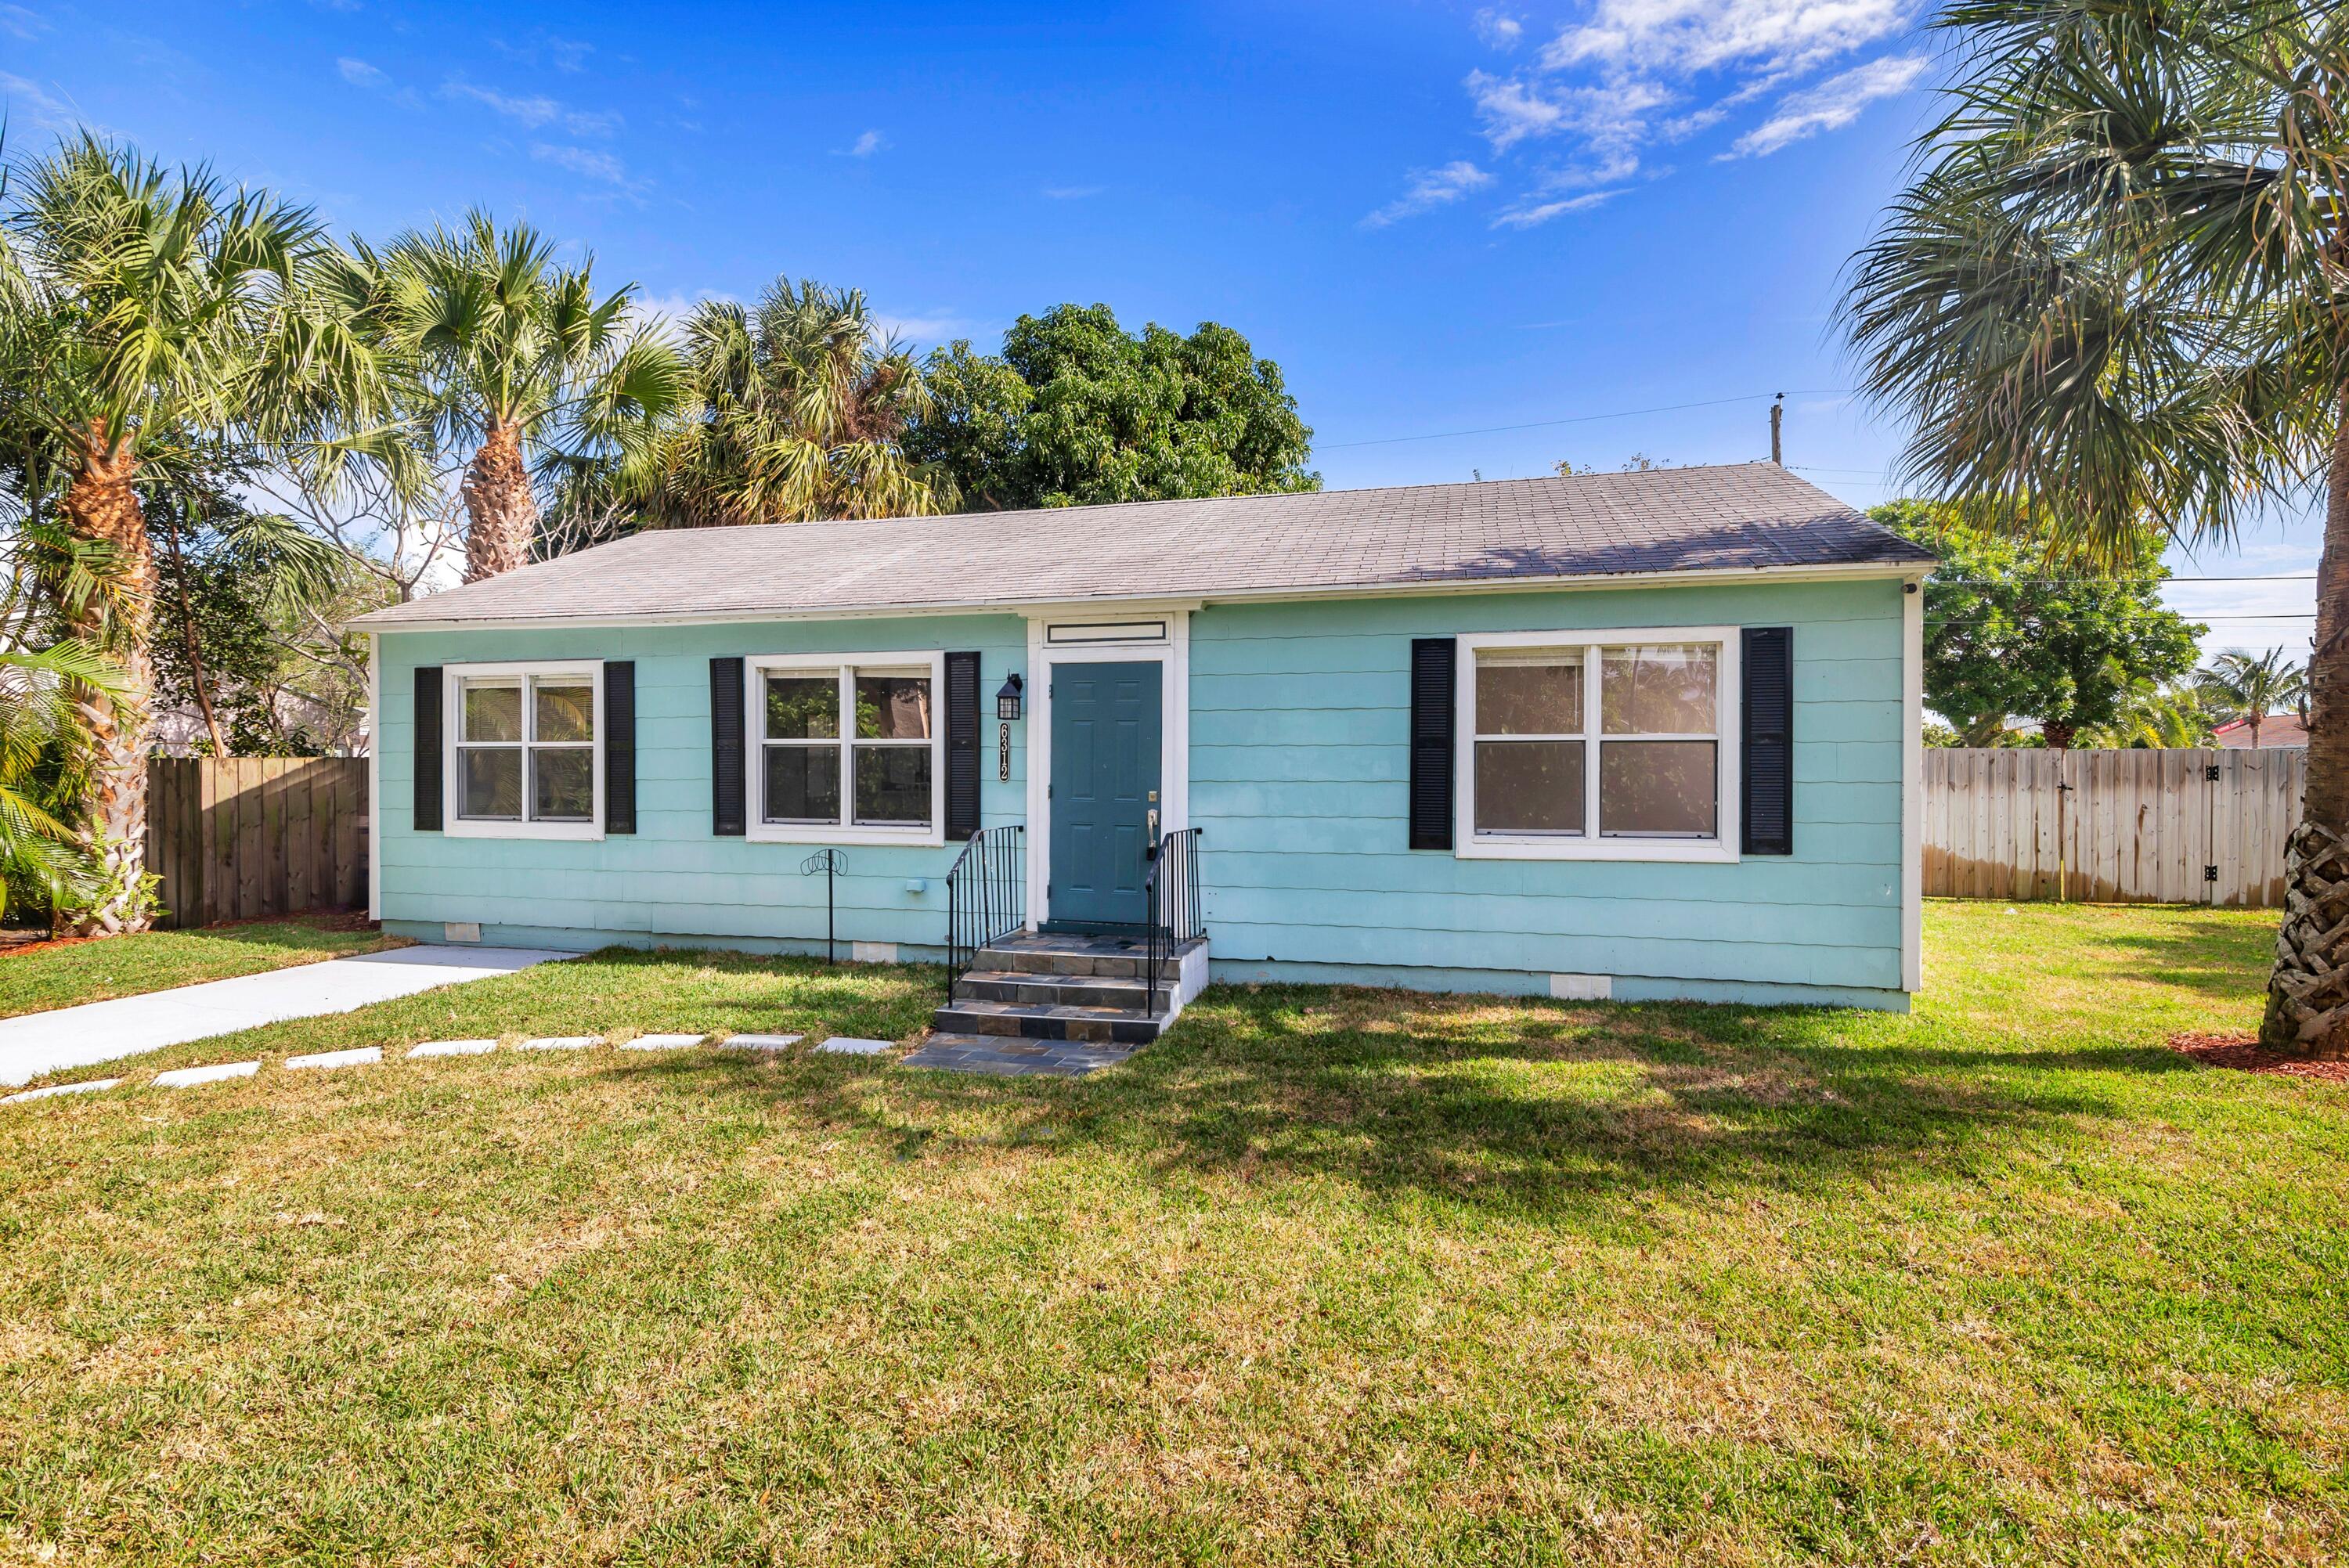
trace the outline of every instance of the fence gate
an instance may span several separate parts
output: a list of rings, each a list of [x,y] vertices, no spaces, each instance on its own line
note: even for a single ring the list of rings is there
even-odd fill
[[[159,924],[185,927],[327,907],[361,907],[367,903],[367,761],[362,758],[153,758],[149,762],[147,868],[162,878],[160,896],[169,913]]]
[[[2194,903],[2233,907],[2280,907],[2282,903],[2285,842],[2297,818],[2305,771],[2306,749],[2046,750],[1925,748],[1925,891],[1929,895],[2021,901],[2062,898],[2092,902]]]

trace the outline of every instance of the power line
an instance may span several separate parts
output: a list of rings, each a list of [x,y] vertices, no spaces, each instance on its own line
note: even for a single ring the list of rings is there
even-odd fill
[[[1779,396],[1805,397],[1846,395],[1849,389],[1812,389],[1785,394],[1757,394],[1645,408],[1584,415],[1515,425],[1322,444],[1317,449],[1323,451],[1374,446],[1453,438],[1485,434],[1506,433],[1759,401],[1767,402]]]

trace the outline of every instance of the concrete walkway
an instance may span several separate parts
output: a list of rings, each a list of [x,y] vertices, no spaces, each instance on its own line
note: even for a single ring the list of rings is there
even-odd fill
[[[322,962],[0,1020],[0,1086],[19,1086],[38,1074],[91,1064],[284,1020],[343,1012],[453,984],[508,974],[573,954],[541,950],[434,946],[417,946]]]

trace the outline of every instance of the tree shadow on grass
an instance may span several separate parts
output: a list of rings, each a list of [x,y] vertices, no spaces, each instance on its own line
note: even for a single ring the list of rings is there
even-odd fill
[[[2272,927],[2246,928],[2240,917],[2229,920],[2215,913],[2205,916],[2185,915],[2161,923],[2157,928],[2101,936],[2103,944],[2134,955],[2128,968],[2132,977],[2175,986],[2208,996],[2245,999],[2246,973],[2254,976],[2254,985],[2262,980],[2272,956],[2274,938]]]
[[[2069,1119],[2118,1113],[2080,1079],[1969,1074],[1976,1057],[1841,1042],[1852,1016],[1826,1013],[1789,1031],[1785,1015],[1723,1007],[1590,1006],[1306,986],[1213,989],[1164,1038],[1118,1068],[1079,1079],[979,1078],[807,1056],[765,1066],[721,1054],[647,1068],[675,1091],[766,1097],[831,1126],[857,1128],[905,1156],[1024,1141],[1058,1151],[1092,1150],[1139,1162],[1172,1184],[1212,1175],[1257,1181],[1294,1176],[1333,1178],[1397,1201],[1417,1195],[1506,1212],[1559,1211],[1657,1196],[1848,1191],[1852,1181],[1966,1162],[1989,1144]]]

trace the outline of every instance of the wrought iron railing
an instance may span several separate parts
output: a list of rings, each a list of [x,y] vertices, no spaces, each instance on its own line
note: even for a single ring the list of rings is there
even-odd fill
[[[1148,907],[1144,1007],[1154,1015],[1159,1010],[1158,989],[1164,977],[1169,980],[1182,947],[1204,935],[1198,871],[1198,852],[1203,829],[1191,828],[1163,835],[1155,848],[1145,879]]]
[[[983,830],[974,834],[948,872],[948,989],[966,972],[980,949],[1023,928],[1025,922],[1026,876],[1023,826],[1014,824]]]

